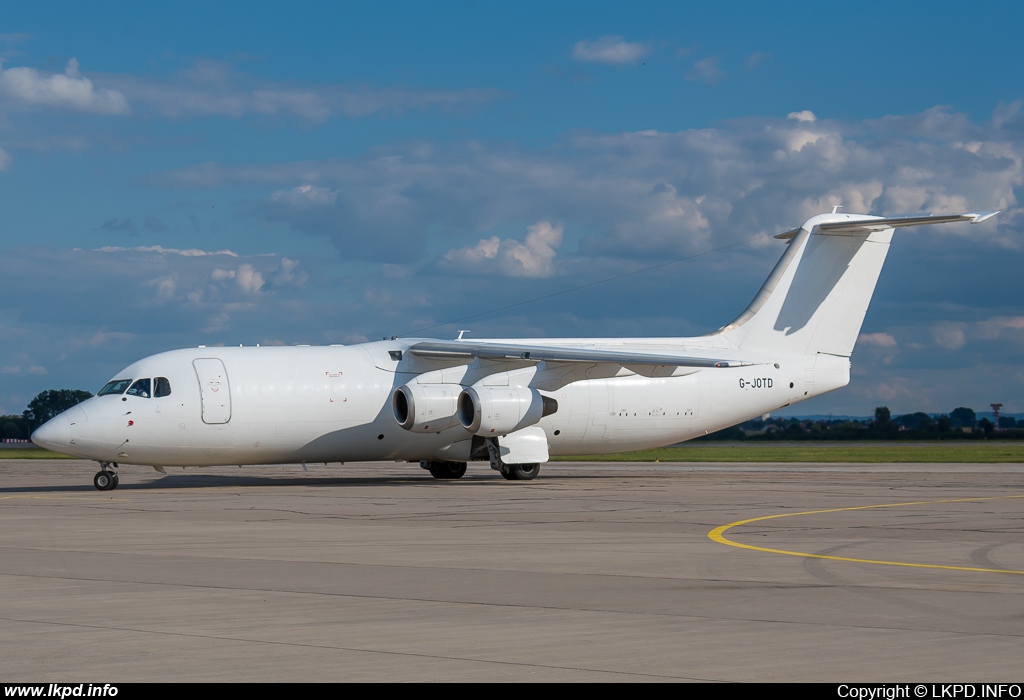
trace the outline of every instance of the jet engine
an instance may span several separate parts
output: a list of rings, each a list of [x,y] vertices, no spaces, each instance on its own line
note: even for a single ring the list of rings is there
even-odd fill
[[[457,384],[406,384],[396,389],[392,398],[392,405],[395,418],[401,427],[412,432],[440,432],[458,423],[456,416],[459,395],[463,387]]]
[[[541,418],[557,411],[557,402],[552,398],[540,394],[538,390],[524,387],[509,387],[475,386],[464,389],[458,397],[458,419],[469,432],[483,436],[504,435],[539,422]]]

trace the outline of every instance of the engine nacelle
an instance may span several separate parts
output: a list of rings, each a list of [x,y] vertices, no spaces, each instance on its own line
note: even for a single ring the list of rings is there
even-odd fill
[[[392,405],[395,418],[401,427],[412,432],[439,432],[458,424],[457,415],[458,398],[463,387],[457,384],[406,384],[396,389],[392,398]]]
[[[552,398],[543,396],[535,389],[523,387],[515,387],[473,386],[462,391],[458,399],[458,418],[465,429],[472,433],[483,436],[504,435],[539,422],[542,417],[552,414],[557,410],[557,402]]]

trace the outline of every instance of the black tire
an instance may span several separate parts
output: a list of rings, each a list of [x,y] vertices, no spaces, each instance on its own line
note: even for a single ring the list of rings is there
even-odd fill
[[[108,490],[114,490],[118,488],[119,484],[119,475],[115,472],[111,472],[112,479],[110,489]]]
[[[540,463],[526,463],[522,464],[508,465],[507,475],[506,479],[521,481],[528,481],[536,478],[540,471]],[[503,471],[503,476],[506,474]]]
[[[105,471],[99,471],[94,477],[94,485],[97,490],[103,491],[112,490],[114,487],[113,472]]]
[[[461,462],[439,461],[430,463],[429,470],[431,474],[435,479],[446,480],[453,480],[461,478],[467,472],[467,463]]]
[[[518,477],[514,475],[510,468],[507,467],[499,472],[504,479],[509,480],[518,480]]]
[[[463,477],[467,470],[467,463],[463,462],[445,462],[446,468],[446,478],[451,479],[459,479]]]

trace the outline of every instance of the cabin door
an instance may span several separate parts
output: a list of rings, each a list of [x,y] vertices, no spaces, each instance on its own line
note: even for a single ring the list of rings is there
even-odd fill
[[[224,364],[219,358],[200,358],[194,360],[193,364],[198,378],[201,393],[202,419],[205,424],[223,424],[228,423],[231,417],[231,401],[229,385]]]

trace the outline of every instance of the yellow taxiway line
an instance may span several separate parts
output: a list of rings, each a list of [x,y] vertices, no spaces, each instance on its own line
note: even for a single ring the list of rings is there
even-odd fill
[[[725,537],[724,533],[733,528],[753,523],[781,518],[852,511],[923,505],[969,502],[1024,498],[1024,494],[1008,496],[984,497],[907,502],[838,508],[770,515],[742,520],[717,527],[707,534],[711,540],[721,544],[761,552],[818,559],[858,563],[931,569],[1024,575],[1024,570],[1000,569],[930,564],[896,561],[867,559],[810,553],[763,547],[738,542]]]

